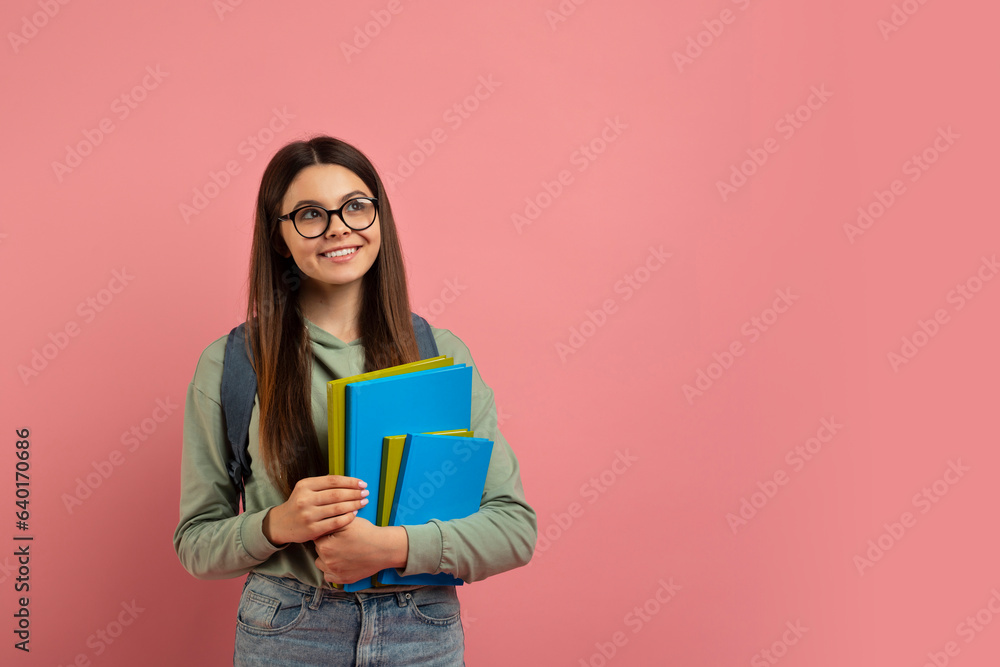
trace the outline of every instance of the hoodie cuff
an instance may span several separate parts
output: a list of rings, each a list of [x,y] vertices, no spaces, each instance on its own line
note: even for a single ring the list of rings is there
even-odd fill
[[[263,519],[271,508],[256,513],[244,514],[245,519],[241,524],[239,532],[239,539],[244,550],[252,559],[262,562],[266,560],[275,553],[287,547],[289,545],[276,546],[269,541],[263,532]]]
[[[443,538],[440,528],[436,522],[431,522],[426,524],[414,525],[404,525],[408,539],[408,554],[406,568],[401,571],[397,568],[397,572],[402,576],[425,573],[430,574],[438,574],[441,570],[441,563],[443,551]]]

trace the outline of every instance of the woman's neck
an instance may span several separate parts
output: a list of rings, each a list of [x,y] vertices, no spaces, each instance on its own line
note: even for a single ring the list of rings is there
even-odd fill
[[[304,317],[316,325],[343,341],[349,343],[361,337],[358,323],[361,299],[361,286],[360,282],[342,286],[323,284],[307,278],[303,282],[299,305]]]

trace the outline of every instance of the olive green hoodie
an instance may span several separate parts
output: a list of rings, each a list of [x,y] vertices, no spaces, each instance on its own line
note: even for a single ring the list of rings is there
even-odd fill
[[[317,555],[312,543],[275,546],[262,533],[262,521],[268,510],[286,499],[270,482],[262,466],[258,446],[258,407],[255,400],[250,427],[249,451],[253,471],[246,483],[246,511],[238,513],[239,497],[226,472],[231,453],[219,399],[226,337],[214,341],[202,354],[186,397],[181,475],[180,517],[173,541],[182,565],[196,578],[213,579],[236,577],[254,571],[281,577],[291,577],[318,588],[325,585],[322,572],[314,565]],[[405,526],[409,543],[408,561],[403,575],[446,572],[469,583],[528,563],[533,552],[537,534],[536,514],[526,502],[515,455],[498,428],[493,392],[483,381],[465,344],[448,330],[431,327],[440,353],[454,358],[454,363],[473,367],[471,427],[476,436],[495,441],[479,512],[465,519]],[[306,320],[313,356],[312,379],[312,409],[322,460],[327,460],[327,419],[326,382],[362,373],[364,360],[360,339],[348,344]]]

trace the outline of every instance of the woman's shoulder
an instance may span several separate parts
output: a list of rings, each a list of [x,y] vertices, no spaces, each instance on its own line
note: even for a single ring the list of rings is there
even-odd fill
[[[438,354],[451,357],[456,365],[465,364],[472,368],[472,395],[474,407],[474,415],[478,414],[480,419],[485,414],[493,411],[495,421],[495,408],[493,404],[493,391],[483,378],[466,343],[450,330],[431,325],[431,330],[438,348]],[[489,427],[483,427],[481,422],[478,432],[482,431],[485,435],[490,433]],[[494,420],[493,429],[496,424]]]
[[[452,357],[456,363],[467,363],[472,365],[472,355],[467,345],[454,333],[448,329],[436,327],[431,325],[431,331],[434,337],[440,355]]]
[[[472,353],[465,342],[449,329],[432,326],[431,330],[438,348],[438,354],[451,357],[455,364],[465,364],[473,368],[474,387],[485,384],[480,374],[480,370],[474,361]]]
[[[208,396],[218,396],[220,391],[224,358],[228,334],[213,341],[204,349],[199,357],[192,382],[196,387]]]

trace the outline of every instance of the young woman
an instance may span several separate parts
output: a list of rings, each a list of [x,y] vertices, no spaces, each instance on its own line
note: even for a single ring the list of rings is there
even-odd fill
[[[447,572],[469,583],[528,563],[536,540],[536,516],[525,500],[516,457],[498,429],[493,392],[481,379],[467,347],[449,330],[431,328],[440,353],[473,367],[471,426],[477,436],[495,441],[480,511],[464,520],[382,528],[354,515],[368,500],[367,480],[324,474],[327,467],[326,382],[419,359],[400,246],[387,194],[372,164],[360,151],[338,139],[320,136],[280,148],[265,170],[258,194],[250,270],[246,331],[259,385],[248,437],[252,471],[246,482],[245,511],[239,514],[239,494],[228,477],[227,463],[231,456],[219,397],[226,337],[216,340],[202,353],[186,398],[179,525],[173,538],[183,567],[202,580],[248,575],[239,605],[234,665],[461,665],[464,641],[454,586],[395,586],[345,594],[328,584],[352,582],[390,567],[404,574]]]

